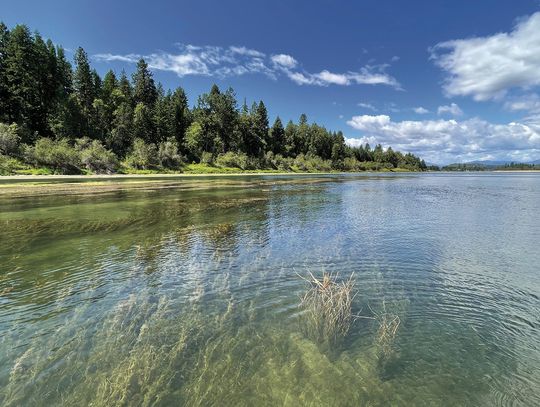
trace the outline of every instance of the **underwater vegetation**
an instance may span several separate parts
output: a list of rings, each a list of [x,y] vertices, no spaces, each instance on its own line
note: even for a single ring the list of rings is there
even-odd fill
[[[468,406],[539,405],[538,298],[535,282],[538,252],[528,237],[538,236],[539,229],[514,216],[526,205],[537,205],[539,188],[527,189],[530,196],[504,202],[513,209],[501,215],[500,180],[493,184],[493,193],[476,201],[468,180],[462,183],[455,177],[442,191],[439,180],[394,177],[375,180],[366,177],[341,179],[327,182],[282,183],[273,178],[238,181],[242,187],[236,188],[222,180],[209,189],[162,188],[91,195],[54,195],[0,200],[0,406],[7,406],[276,406]],[[500,233],[505,222],[517,223],[528,235],[507,233],[505,242],[486,237],[486,225],[477,225],[464,236],[465,220],[475,208],[499,221],[489,225]],[[437,197],[448,189],[451,197],[441,206]],[[518,194],[513,177],[507,191]]]
[[[359,291],[356,287],[356,283],[353,272],[347,280],[340,280],[338,273],[333,273],[324,272],[320,279],[309,273],[309,278],[299,276],[308,283],[308,288],[301,298],[300,306],[305,310],[304,317],[304,327],[306,334],[317,342],[331,346],[335,346],[347,336],[353,323],[359,319],[366,319],[373,320],[377,326],[375,341],[379,348],[381,358],[389,358],[393,352],[393,346],[401,321],[398,315],[387,312],[385,301],[382,302],[382,312],[375,312],[369,304],[367,305],[373,316],[358,315],[353,313],[353,302]]]

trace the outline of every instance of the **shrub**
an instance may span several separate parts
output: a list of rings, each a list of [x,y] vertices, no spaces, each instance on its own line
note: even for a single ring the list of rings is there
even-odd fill
[[[9,125],[0,122],[0,153],[9,156],[17,156],[20,151],[20,137],[18,133],[18,127],[16,123]]]
[[[171,138],[166,141],[159,144],[158,153],[158,158],[159,162],[162,167],[172,169],[176,169],[181,166],[183,161],[181,156],[178,151],[178,144],[174,138]]]
[[[10,175],[15,174],[18,170],[22,170],[26,168],[18,159],[0,154],[0,175]]]
[[[342,165],[343,170],[348,171],[359,171],[363,170],[361,164],[356,158],[352,157],[345,157],[343,161],[343,167]]]
[[[310,154],[305,155],[301,154],[296,157],[294,161],[294,165],[301,171],[315,172],[332,171],[332,162],[329,160],[325,160],[318,156]]]
[[[205,151],[201,153],[200,162],[202,164],[213,165],[213,154],[210,152]]]
[[[288,158],[284,158],[282,155],[278,154],[274,155],[274,153],[270,151],[265,154],[264,161],[264,167],[266,168],[275,169],[281,171],[290,171],[293,164],[293,160]]]
[[[42,138],[37,140],[34,146],[27,146],[24,154],[27,161],[36,166],[43,166],[51,168],[56,172],[64,174],[73,174],[80,173],[80,168],[81,164],[79,151],[69,145],[68,141],[64,139],[58,140],[52,140],[48,138]]]
[[[147,144],[141,139],[135,139],[131,150],[126,159],[127,165],[135,169],[148,169],[155,168],[158,164],[158,156],[156,146],[153,144]]]
[[[116,156],[112,151],[108,150],[98,141],[94,140],[81,151],[81,160],[83,165],[89,170],[95,173],[103,173],[110,174],[116,171],[118,167],[118,160]]]
[[[244,170],[249,169],[250,164],[250,160],[248,156],[244,153],[238,153],[230,151],[226,153],[218,155],[215,161],[215,164],[220,167],[227,167],[238,168]]]

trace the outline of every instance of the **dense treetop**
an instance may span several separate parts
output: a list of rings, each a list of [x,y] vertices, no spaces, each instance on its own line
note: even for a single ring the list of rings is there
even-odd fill
[[[221,90],[214,84],[208,93],[200,95],[191,109],[184,89],[166,90],[156,81],[143,58],[138,62],[136,72],[129,79],[124,71],[119,76],[113,71],[107,72],[103,78],[91,67],[88,56],[82,48],[76,49],[73,65],[67,60],[63,48],[20,25],[10,30],[0,22],[0,124],[0,157],[9,157],[37,166],[45,166],[61,172],[77,172],[84,168],[91,171],[117,171],[122,165],[134,168],[167,168],[180,170],[184,163],[196,162],[240,168],[294,170],[358,170],[387,168],[426,169],[424,162],[412,154],[403,154],[378,145],[373,149],[368,145],[353,148],[346,145],[342,131],[334,132],[307,120],[303,114],[297,123],[290,121],[284,125],[279,116],[270,122],[264,101],[253,102],[249,107],[246,101],[239,107],[233,89]]]

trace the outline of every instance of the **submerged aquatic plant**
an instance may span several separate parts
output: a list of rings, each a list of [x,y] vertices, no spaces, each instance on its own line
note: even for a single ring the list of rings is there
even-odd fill
[[[399,328],[401,321],[398,315],[387,312],[385,301],[382,302],[382,312],[376,312],[368,305],[368,306],[374,315],[374,319],[378,322],[379,326],[377,331],[376,342],[380,348],[381,356],[387,358],[391,356],[393,352],[393,346],[397,332]]]
[[[309,335],[314,337],[318,342],[334,342],[338,339],[346,336],[355,317],[352,312],[352,303],[357,292],[355,289],[355,282],[353,278],[353,273],[346,281],[338,281],[339,275],[325,272],[320,280],[311,273],[309,273],[309,278],[300,277],[309,283],[309,287],[307,291],[301,299],[301,306],[305,308],[307,317],[306,326]]]

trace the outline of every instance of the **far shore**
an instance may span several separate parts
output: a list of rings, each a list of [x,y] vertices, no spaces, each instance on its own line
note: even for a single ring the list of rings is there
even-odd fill
[[[328,175],[381,174],[394,173],[398,174],[409,173],[487,173],[493,172],[500,173],[540,173],[540,170],[497,170],[475,171],[432,171],[420,172],[399,170],[397,171],[373,171],[351,172],[340,172],[336,171],[328,172],[282,172],[276,171],[270,172],[260,171],[248,172],[250,171],[228,172],[204,173],[177,173],[113,174],[80,174],[66,175],[58,174],[36,175],[21,174],[11,175],[0,175],[0,181],[38,181],[80,179],[89,180],[94,179],[98,180],[117,179],[129,179],[133,178],[137,179],[168,178],[226,177],[255,176],[305,176]]]
[[[152,178],[167,178],[190,177],[218,177],[241,176],[254,176],[277,175],[306,176],[304,175],[325,175],[348,174],[355,174],[346,172],[229,172],[221,173],[163,173],[141,174],[99,174],[51,175],[10,175],[0,176],[0,181],[5,180],[44,180],[67,179],[111,179],[134,178],[141,178],[145,179]]]
[[[262,171],[217,172],[213,173],[174,173],[116,174],[75,174],[71,175],[59,174],[35,175],[21,174],[0,176],[0,183],[2,180],[39,181],[68,179],[83,179],[87,180],[94,179],[100,180],[113,179],[123,179],[138,178],[142,179],[161,178],[179,178],[183,177],[187,178],[200,177],[220,177],[243,176],[303,176],[326,175],[340,175],[363,174],[377,174],[394,173],[398,174],[409,173],[421,173],[419,172],[404,170],[401,169],[396,171],[373,171],[351,172],[341,172],[337,171],[325,172],[284,172],[274,171],[270,172]]]

